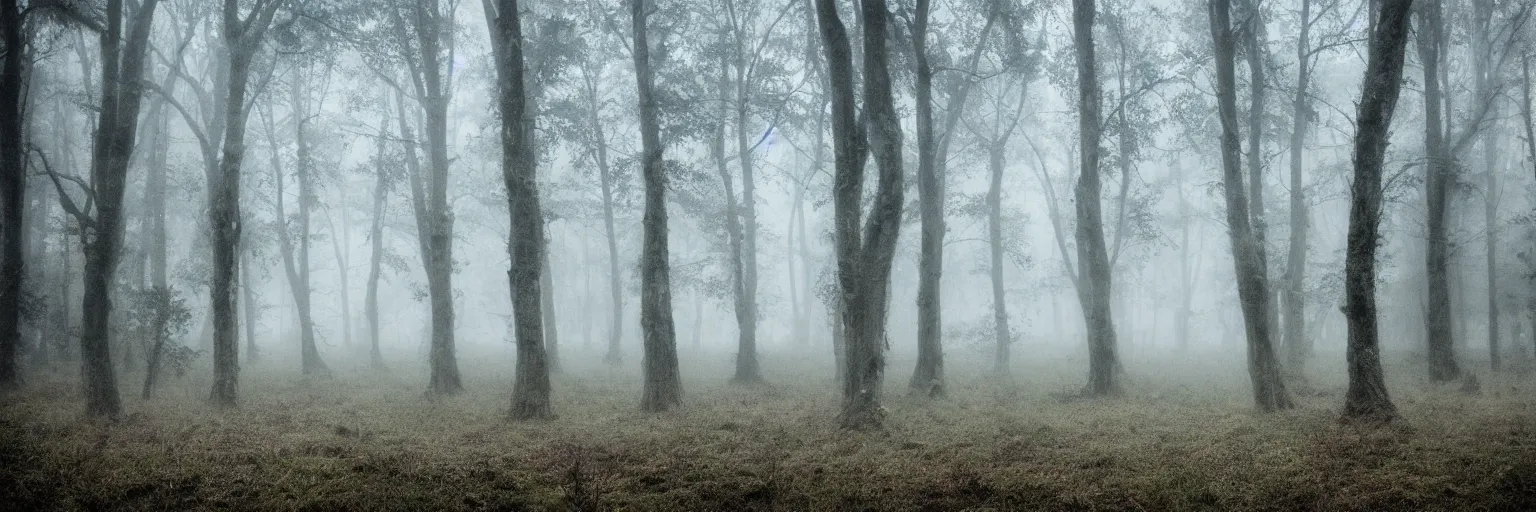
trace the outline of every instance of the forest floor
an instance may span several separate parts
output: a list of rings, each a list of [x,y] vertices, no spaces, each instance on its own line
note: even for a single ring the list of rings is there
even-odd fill
[[[638,412],[639,378],[634,369],[612,370],[596,365],[555,378],[555,421],[524,423],[507,421],[511,367],[465,365],[466,393],[446,400],[428,400],[419,373],[341,369],[330,379],[310,380],[261,364],[245,371],[240,408],[221,412],[206,403],[207,377],[196,373],[168,383],[157,399],[145,402],[125,383],[125,417],[116,423],[82,420],[83,404],[73,378],[34,375],[25,390],[0,397],[0,482],[10,509],[611,510],[1280,510],[1529,509],[1536,504],[1536,374],[1528,370],[1481,376],[1481,391],[1469,395],[1454,385],[1435,387],[1409,377],[1423,372],[1416,364],[1389,367],[1389,385],[1406,422],[1386,429],[1338,424],[1344,381],[1336,374],[1295,392],[1298,409],[1271,415],[1254,413],[1239,357],[1222,357],[1202,367],[1170,361],[1130,364],[1126,397],[1102,400],[1073,400],[1083,364],[1069,361],[1020,366],[1008,385],[963,370],[987,366],[951,357],[949,399],[927,400],[905,396],[908,361],[896,360],[888,373],[888,431],[852,434],[836,429],[837,394],[827,365],[785,371],[801,360],[769,356],[764,363],[768,386],[727,385],[728,357],[720,354],[708,364],[685,360],[685,407],[655,416]]]

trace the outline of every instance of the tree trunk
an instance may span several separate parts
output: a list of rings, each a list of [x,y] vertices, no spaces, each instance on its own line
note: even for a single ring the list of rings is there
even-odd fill
[[[255,327],[258,321],[258,307],[255,302],[254,291],[254,283],[251,274],[253,267],[250,261],[250,251],[242,250],[240,256],[241,300],[244,304],[245,315],[246,353],[246,363],[251,364],[259,359],[258,351],[255,340]]]
[[[1297,48],[1297,87],[1293,102],[1293,113],[1289,160],[1290,170],[1290,237],[1283,293],[1283,345],[1286,350],[1286,371],[1299,379],[1305,375],[1304,366],[1312,351],[1312,340],[1305,335],[1305,275],[1308,246],[1309,210],[1306,200],[1303,181],[1304,147],[1312,115],[1309,98],[1310,76],[1312,66],[1310,33],[1311,25],[1311,0],[1301,0],[1301,22]]]
[[[1194,276],[1195,272],[1191,247],[1191,231],[1193,219],[1188,201],[1185,196],[1184,181],[1187,171],[1183,169],[1176,170],[1177,181],[1175,188],[1179,205],[1180,233],[1180,299],[1175,321],[1175,336],[1178,349],[1182,354],[1188,351],[1190,343],[1190,321],[1193,313],[1192,308],[1195,285]]]
[[[869,0],[862,3],[863,41],[863,77],[866,123],[861,128],[855,118],[851,47],[848,36],[833,0],[816,0],[819,28],[827,57],[836,168],[834,184],[835,235],[843,322],[846,332],[846,364],[843,391],[844,399],[840,420],[842,428],[859,430],[883,428],[884,411],[880,404],[885,351],[888,347],[885,330],[891,267],[900,226],[903,195],[900,124],[894,109],[888,58],[888,11],[884,0]],[[863,163],[871,148],[879,171],[876,195],[861,237],[859,225],[862,207]]]
[[[517,0],[497,0],[495,6],[488,0],[483,4],[495,35],[493,42],[498,80],[498,110],[501,116],[502,169],[508,200],[512,232],[509,238],[511,265],[508,274],[513,307],[518,358],[510,415],[519,420],[551,418],[549,368],[545,348],[545,317],[540,305],[543,299],[541,276],[548,272],[548,261],[544,255],[546,242],[537,184],[536,156],[533,152],[530,113],[526,107],[523,41]]]
[[[741,248],[739,252],[741,263],[741,297],[738,312],[739,323],[738,346],[734,382],[751,384],[762,382],[760,365],[757,355],[757,290],[758,286],[757,265],[757,219],[755,201],[755,171],[753,162],[754,130],[749,127],[749,110],[754,78],[748,70],[748,55],[740,30],[736,31],[734,61],[736,93],[735,108],[737,155],[742,177],[742,193],[739,212],[742,229]]]
[[[943,397],[944,391],[941,315],[941,286],[944,226],[943,209],[944,198],[942,192],[943,178],[937,169],[933,123],[932,71],[927,53],[927,31],[930,6],[928,0],[917,0],[912,34],[916,72],[915,76],[917,148],[918,153],[917,172],[921,233],[917,301],[918,360],[908,388],[915,395]],[[1006,349],[999,337],[999,365],[1005,365]]]
[[[342,206],[340,213],[341,221],[339,231],[331,215],[331,209],[325,209],[328,226],[330,230],[333,248],[333,252],[338,268],[337,272],[338,286],[337,292],[340,302],[340,312],[343,336],[343,346],[350,350],[352,346],[352,327],[350,305],[350,288],[349,284],[350,256],[350,222],[346,209],[346,187],[342,186],[339,201]]]
[[[289,266],[288,271],[297,309],[300,331],[302,374],[307,375],[329,375],[329,370],[319,355],[314,332],[311,277],[311,214],[315,197],[313,192],[308,141],[305,128],[309,113],[305,96],[307,86],[303,71],[297,71],[293,78],[293,118],[296,150],[295,175],[298,186],[298,219],[297,262],[285,259]],[[286,233],[286,217],[282,217],[280,233]],[[285,242],[285,246],[291,253],[293,245]],[[281,207],[281,194],[279,194],[279,207]],[[279,168],[274,160],[274,169]],[[283,177],[278,176],[279,184]]]
[[[1248,193],[1249,219],[1257,249],[1255,256],[1257,268],[1265,277],[1262,292],[1267,297],[1271,295],[1268,260],[1267,228],[1263,184],[1263,144],[1265,123],[1267,82],[1266,77],[1267,53],[1265,49],[1264,22],[1259,0],[1246,0],[1245,5],[1249,11],[1244,27],[1247,64],[1250,72],[1250,107],[1248,113]],[[1268,328],[1272,345],[1275,339],[1274,334],[1279,330],[1278,311],[1272,300],[1265,300],[1262,314]]]
[[[27,79],[24,67],[28,52],[24,51],[26,44],[25,23],[17,0],[0,0],[0,40],[4,45],[4,60],[0,64],[0,216],[3,220],[0,237],[0,389],[14,389],[21,385],[18,361],[19,348],[22,342],[20,328],[23,286],[26,271],[23,251],[26,237],[26,162],[24,145],[26,86]]]
[[[558,321],[553,282],[553,275],[550,256],[548,249],[549,241],[547,237],[543,241],[543,249],[540,256],[542,267],[540,278],[542,324],[545,331],[544,341],[548,368],[550,373],[558,373],[560,369]]]
[[[380,339],[378,290],[382,271],[384,211],[390,185],[389,172],[385,162],[386,155],[385,142],[387,120],[382,120],[375,150],[377,156],[371,220],[369,235],[370,243],[370,259],[364,306],[370,346],[370,365],[376,370],[385,368],[380,348]]]
[[[141,80],[154,11],[158,4],[157,0],[147,0],[131,13],[126,41],[123,37],[124,7],[119,0],[108,2],[106,29],[101,36],[102,74],[99,118],[93,143],[91,181],[95,203],[95,218],[76,212],[82,223],[85,263],[83,284],[81,344],[88,416],[118,418],[121,408],[110,350],[111,285],[120,255],[122,232],[122,206],[128,170],[138,125],[137,120],[142,97]]]
[[[428,394],[435,396],[454,395],[464,390],[456,358],[452,288],[453,259],[452,250],[454,217],[447,199],[448,172],[450,163],[447,147],[447,122],[452,63],[446,62],[450,73],[445,81],[443,48],[444,38],[452,45],[452,14],[445,16],[437,0],[424,0],[413,5],[415,43],[420,59],[412,73],[418,102],[424,115],[427,158],[427,175],[416,179],[418,199],[412,201],[417,213],[418,240],[428,284],[432,330],[429,357],[430,372]]]
[[[996,351],[994,363],[994,373],[1000,376],[1004,376],[1010,373],[1010,349],[1013,337],[1010,329],[1005,297],[1001,207],[1002,180],[1004,169],[1003,155],[1006,148],[995,144],[989,150],[990,185],[986,196],[990,253],[990,270]]]
[[[731,276],[733,306],[738,328],[738,350],[736,356],[736,372],[731,381],[743,383],[755,383],[760,381],[755,353],[755,330],[752,316],[755,305],[752,298],[747,295],[746,286],[744,245],[741,222],[741,215],[725,153],[726,126],[724,120],[728,115],[729,105],[722,101],[721,120],[715,131],[715,136],[710,149],[725,196],[725,224],[727,237],[728,265]],[[722,60],[718,90],[723,98],[730,90],[730,78],[725,64]],[[743,127],[738,123],[738,131]]]
[[[218,406],[229,407],[236,405],[238,393],[238,333],[237,300],[235,283],[242,226],[240,201],[241,167],[245,149],[244,140],[247,117],[246,102],[247,84],[252,58],[277,8],[282,2],[274,0],[257,1],[246,20],[240,20],[237,2],[227,1],[224,6],[222,34],[228,59],[227,88],[224,104],[222,155],[215,175],[210,177],[208,189],[209,219],[213,257],[210,291],[212,304],[214,379],[212,399]]]
[[[633,34],[633,58],[637,80],[638,107],[642,140],[642,166],[645,194],[645,206],[643,222],[643,245],[640,265],[642,274],[641,319],[644,342],[644,382],[641,409],[648,412],[661,412],[680,405],[681,389],[672,312],[668,252],[667,206],[665,197],[667,178],[658,120],[658,108],[653,93],[654,82],[647,32],[647,2],[643,0],[630,0]]]
[[[600,104],[597,94],[596,78],[583,66],[584,91],[590,108],[588,121],[593,133],[592,142],[595,147],[595,159],[598,166],[602,203],[604,230],[608,253],[611,315],[608,332],[608,344],[604,361],[612,366],[622,362],[621,344],[623,327],[623,277],[618,252],[614,213],[614,177],[608,161],[608,147],[602,121],[599,116]]]
[[[1251,211],[1244,194],[1237,121],[1234,40],[1230,17],[1230,0],[1211,0],[1210,15],[1216,64],[1217,96],[1222,125],[1223,184],[1226,198],[1228,229],[1232,245],[1235,273],[1247,336],[1248,363],[1256,406],[1264,413],[1293,407],[1286,391],[1272,344],[1268,286],[1261,241],[1250,222]]]
[[[1487,337],[1491,371],[1499,371],[1501,366],[1500,321],[1498,298],[1497,253],[1499,227],[1496,219],[1500,196],[1495,168],[1497,163],[1496,139],[1491,132],[1483,131],[1482,136],[1482,166],[1484,174],[1484,192],[1485,251],[1487,283]],[[1494,70],[1489,69],[1495,50],[1489,29],[1493,6],[1490,0],[1474,1],[1474,47],[1477,57],[1473,59],[1475,94],[1480,102],[1493,102],[1497,100],[1490,84]]]
[[[1119,366],[1110,304],[1111,290],[1111,271],[1103,234],[1100,175],[1101,99],[1094,53],[1093,28],[1095,13],[1095,0],[1074,0],[1073,14],[1079,100],[1080,174],[1075,190],[1077,221],[1076,234],[1078,259],[1082,274],[1079,280],[1079,295],[1088,335],[1090,367],[1089,382],[1084,391],[1089,396],[1115,395],[1121,392],[1118,375]]]
[[[1416,40],[1424,72],[1426,175],[1426,274],[1428,291],[1425,316],[1429,375],[1432,382],[1444,382],[1456,379],[1460,372],[1455,358],[1451,311],[1452,304],[1448,270],[1450,250],[1448,231],[1448,211],[1449,189],[1452,184],[1451,156],[1444,140],[1442,113],[1443,101],[1441,89],[1440,57],[1443,41],[1440,2],[1427,2],[1417,11],[1420,17]]]
[[[1376,256],[1382,200],[1382,170],[1392,116],[1399,96],[1412,0],[1382,0],[1369,45],[1368,61],[1357,116],[1353,155],[1354,174],[1345,264],[1345,303],[1343,309],[1348,325],[1347,365],[1349,380],[1343,415],[1344,419],[1385,422],[1396,418],[1397,414],[1386,389],[1380,362],[1375,285],[1376,275]]]

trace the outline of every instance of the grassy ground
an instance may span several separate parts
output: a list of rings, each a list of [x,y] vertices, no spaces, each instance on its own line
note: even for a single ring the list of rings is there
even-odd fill
[[[1393,366],[1390,385],[1407,424],[1388,428],[1359,428],[1336,423],[1343,385],[1337,375],[1316,377],[1312,386],[1296,391],[1300,408],[1273,416],[1253,413],[1240,363],[1227,356],[1200,366],[1167,361],[1131,365],[1127,397],[1100,401],[1071,400],[1067,395],[1081,379],[1080,363],[1054,362],[1019,368],[1012,383],[999,384],[965,370],[986,365],[953,357],[948,400],[926,401],[903,396],[908,361],[896,361],[888,377],[889,430],[873,435],[836,430],[837,397],[824,365],[796,371],[798,360],[770,357],[765,363],[771,387],[730,387],[722,355],[709,362],[685,361],[686,408],[659,416],[639,413],[637,374],[592,366],[556,378],[558,420],[520,424],[504,420],[510,391],[509,367],[466,364],[467,393],[449,400],[427,400],[421,374],[342,369],[330,380],[303,381],[286,368],[247,369],[240,409],[220,412],[206,405],[207,377],[198,373],[169,383],[158,399],[146,403],[125,392],[125,417],[116,424],[86,421],[74,378],[34,376],[26,390],[0,398],[0,481],[13,509],[277,509],[356,510],[486,509],[505,510],[1013,510],[1275,510],[1528,509],[1536,503],[1536,376],[1518,372],[1483,377],[1479,394],[1430,387],[1410,377],[1422,372],[1418,366]]]

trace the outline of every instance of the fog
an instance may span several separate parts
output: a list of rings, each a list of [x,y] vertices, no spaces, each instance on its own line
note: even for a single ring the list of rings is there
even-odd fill
[[[1277,508],[1517,507],[1535,500],[1529,374],[1536,356],[1532,101],[1532,2],[1369,0],[888,0],[482,0],[153,0],[1,1],[0,150],[0,356],[6,480],[28,485],[22,502],[41,508],[404,508],[537,509]],[[97,487],[54,476],[96,437]],[[199,437],[177,471],[158,450],[176,435]],[[319,485],[285,483],[272,469],[296,456]],[[234,472],[212,461],[259,447],[272,449]],[[346,478],[325,461],[379,460]],[[501,468],[456,473],[495,452],[506,452]],[[256,501],[229,501],[211,488],[240,488]]]

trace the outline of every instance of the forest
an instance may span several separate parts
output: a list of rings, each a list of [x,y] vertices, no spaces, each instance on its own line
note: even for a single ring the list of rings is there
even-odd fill
[[[1519,510],[1536,509],[1536,132],[1532,96],[1535,0],[0,0],[0,503],[18,510]]]

